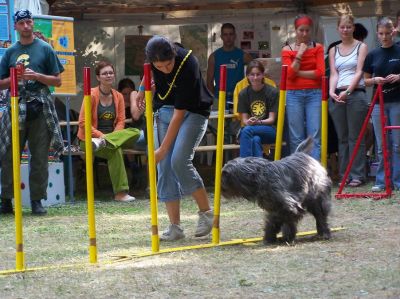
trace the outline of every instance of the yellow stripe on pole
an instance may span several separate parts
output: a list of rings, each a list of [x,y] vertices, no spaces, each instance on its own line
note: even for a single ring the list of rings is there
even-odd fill
[[[322,119],[321,128],[321,163],[326,169],[327,167],[327,156],[328,136],[328,101],[324,100],[322,102],[322,116],[321,121]]]
[[[13,181],[15,212],[16,248],[16,270],[22,270],[25,268],[25,264],[23,248],[23,238],[22,215],[21,184],[20,169],[20,148],[19,125],[19,117],[18,97],[13,96],[11,99],[11,110],[12,132],[12,151],[13,173]]]
[[[148,158],[149,179],[150,195],[151,220],[152,232],[152,252],[159,252],[159,246],[158,223],[158,202],[156,188],[156,167],[154,151],[154,133],[152,129],[153,127],[153,121],[152,92],[148,90],[145,91],[146,109],[146,125],[148,129],[147,132]]]
[[[214,203],[214,219],[212,231],[212,243],[217,245],[220,241],[220,227],[219,223],[220,215],[221,184],[221,172],[223,160],[224,129],[225,112],[226,92],[220,90],[219,93],[218,118],[217,133],[216,161],[215,170],[215,180]]]
[[[94,195],[93,172],[93,157],[91,137],[92,135],[92,125],[91,118],[92,120],[91,109],[91,95],[84,95],[85,115],[85,146],[86,168],[87,190],[88,217],[89,233],[89,257],[90,263],[97,263],[97,250],[96,239],[95,216]]]
[[[220,209],[221,187],[221,172],[223,160],[224,129],[225,113],[226,93],[227,71],[227,65],[220,65],[220,71],[219,91],[218,112],[217,139],[216,155],[215,176],[214,206],[214,218],[212,232],[212,243],[217,245],[220,241]]]
[[[282,147],[283,133],[284,121],[285,115],[286,95],[286,90],[280,90],[279,97],[279,103],[278,114],[277,119],[278,119],[277,123],[277,127],[276,140],[275,149],[274,160],[280,160],[281,158]]]

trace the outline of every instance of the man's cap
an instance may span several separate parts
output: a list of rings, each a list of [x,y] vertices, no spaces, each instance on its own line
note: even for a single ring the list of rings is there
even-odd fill
[[[29,10],[25,9],[21,9],[16,12],[15,11],[14,18],[14,22],[17,23],[20,21],[30,19],[32,19],[32,14]]]

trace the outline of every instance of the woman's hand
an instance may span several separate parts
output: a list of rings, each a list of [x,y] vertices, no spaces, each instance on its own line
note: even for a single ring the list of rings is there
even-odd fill
[[[136,96],[136,105],[138,110],[142,113],[145,111],[146,106],[145,99],[145,95],[144,91],[139,91]]]
[[[385,77],[385,83],[391,83],[400,82],[400,74],[391,74]]]
[[[161,147],[157,149],[156,148],[154,155],[155,153],[155,162],[156,164],[163,160],[165,157],[167,153],[167,152],[162,149],[162,147]]]
[[[307,50],[308,46],[304,43],[301,43],[298,50],[297,57],[299,57],[301,60],[301,58],[306,50]]]
[[[246,125],[251,126],[258,124],[259,120],[255,117],[251,117],[246,121]]]
[[[386,79],[387,78],[381,77],[373,77],[373,83],[376,84],[383,84],[387,82]]]
[[[336,102],[341,103],[346,103],[347,94],[345,93],[348,91],[341,91],[335,100]]]

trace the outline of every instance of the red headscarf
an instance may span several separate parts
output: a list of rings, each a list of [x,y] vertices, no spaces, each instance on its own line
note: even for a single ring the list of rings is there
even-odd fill
[[[311,18],[308,16],[302,16],[296,19],[294,24],[296,29],[300,26],[302,25],[306,25],[313,26],[313,22]]]

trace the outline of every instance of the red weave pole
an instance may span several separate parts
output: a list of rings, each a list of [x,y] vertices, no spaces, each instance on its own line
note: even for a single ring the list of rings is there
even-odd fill
[[[13,67],[11,68],[10,69],[10,89],[11,97],[17,97],[18,95],[18,86],[17,69]]]
[[[382,145],[383,157],[384,165],[385,181],[386,193],[388,197],[390,197],[392,193],[390,179],[390,169],[388,153],[386,140],[387,132],[385,129],[386,122],[386,118],[384,112],[384,102],[382,90],[382,86],[378,84],[378,89],[380,93],[379,95],[380,109],[381,128],[382,140]]]
[[[282,91],[286,91],[287,79],[287,72],[288,66],[286,65],[282,65],[281,75],[280,90]]]
[[[83,70],[84,79],[83,77],[84,83],[84,95],[91,95],[91,82],[90,71],[90,67],[84,67]]]
[[[378,98],[380,102],[380,106],[382,130],[383,153],[384,160],[386,185],[389,180],[389,188],[386,187],[386,193],[362,193],[344,194],[340,194],[343,188],[352,164],[352,159],[350,162],[345,174],[338,192],[335,196],[337,198],[362,198],[371,197],[375,199],[380,199],[392,196],[391,195],[391,191],[389,177],[390,179],[390,168],[388,162],[387,152],[386,145],[386,136],[383,134],[384,130],[384,126],[385,120],[383,106],[383,99],[382,86],[378,84],[378,86],[366,118],[366,120],[369,120],[370,116]],[[365,121],[360,134],[359,138],[364,135],[365,127],[364,129]]]
[[[149,63],[145,63],[144,66],[144,82],[145,90],[150,91],[151,89],[151,64]]]
[[[346,169],[345,173],[343,177],[338,191],[336,195],[334,195],[338,198],[340,198],[343,196],[339,196],[342,192],[342,191],[345,185],[345,183],[349,175],[353,162],[358,151],[359,146],[367,128],[369,121],[371,115],[375,104],[378,98],[381,91],[381,87],[379,84],[378,87],[376,91],[372,102],[371,103],[369,110],[365,119],[359,135],[354,149],[348,165]],[[346,197],[348,196],[344,196],[342,197]]]
[[[322,76],[322,101],[327,101],[329,97],[328,94],[328,77],[326,76]]]
[[[226,81],[227,74],[226,65],[221,65],[220,68],[220,75],[219,90],[222,91],[226,91]]]

